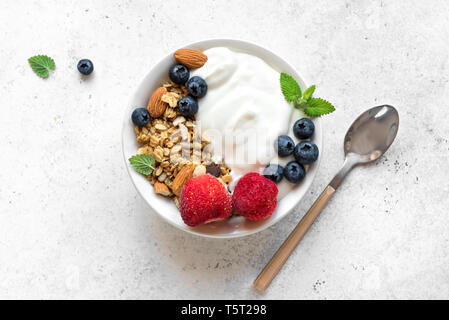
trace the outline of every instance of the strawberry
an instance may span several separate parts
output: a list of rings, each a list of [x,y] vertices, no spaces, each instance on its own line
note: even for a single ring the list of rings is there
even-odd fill
[[[181,216],[185,224],[193,227],[199,225],[228,218],[232,212],[232,198],[221,182],[216,178],[208,174],[203,174],[189,180],[184,186],[181,192],[180,199],[180,206]]]
[[[276,210],[278,189],[274,182],[257,173],[248,173],[238,181],[232,196],[234,207],[238,214],[250,220],[260,220],[268,218]]]

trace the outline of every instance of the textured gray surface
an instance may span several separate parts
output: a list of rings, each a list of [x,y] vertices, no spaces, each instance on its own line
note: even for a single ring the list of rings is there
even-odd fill
[[[449,3],[441,1],[352,1],[23,1],[1,0],[0,5],[0,59],[0,135],[0,298],[274,298],[284,299],[383,298],[449,298],[449,214],[448,185],[449,127],[447,120],[449,29]],[[126,173],[121,155],[120,139],[123,110],[130,96],[152,64],[167,52],[189,42],[212,37],[243,38],[267,46],[294,64],[308,82],[317,84],[317,94],[334,102],[338,111],[324,120],[324,147],[320,170],[309,193],[292,214],[270,229],[246,238],[225,241],[199,238],[174,229],[155,215],[137,194]],[[397,107],[401,118],[399,134],[391,150],[375,165],[357,169],[350,175],[266,293],[258,296],[251,289],[251,282],[340,166],[342,159],[342,140],[347,127],[358,114],[368,107],[388,102]],[[25,59],[40,52],[56,59],[57,69],[47,80],[39,79],[31,71]],[[85,57],[92,59],[96,68],[93,76],[86,80],[81,78],[75,68],[77,60]]]

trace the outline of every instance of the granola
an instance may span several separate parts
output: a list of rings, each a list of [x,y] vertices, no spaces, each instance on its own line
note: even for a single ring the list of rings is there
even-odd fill
[[[170,81],[161,85],[168,91],[160,98],[163,102],[167,103],[167,107],[163,115],[158,118],[153,118],[143,127],[135,126],[136,141],[141,145],[137,151],[138,154],[148,154],[153,156],[155,160],[154,170],[151,174],[146,176],[147,180],[153,185],[156,193],[171,198],[179,207],[179,199],[172,190],[173,182],[178,173],[185,167],[188,166],[192,168],[194,177],[206,173],[206,168],[212,165],[217,167],[217,176],[224,184],[226,188],[231,181],[230,168],[223,164],[218,165],[211,162],[212,155],[210,149],[206,147],[212,142],[204,135],[200,135],[197,126],[194,121],[185,118],[180,112],[177,106],[179,100],[189,93],[184,85],[178,85]],[[187,153],[188,157],[184,157]]]

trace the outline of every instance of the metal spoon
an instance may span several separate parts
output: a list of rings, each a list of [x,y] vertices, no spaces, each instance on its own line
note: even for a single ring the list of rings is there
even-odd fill
[[[369,109],[360,115],[353,123],[347,132],[344,141],[344,145],[345,159],[342,168],[332,180],[275,254],[253,283],[254,287],[262,292],[266,289],[304,236],[314,221],[338,188],[347,174],[351,171],[354,166],[371,162],[377,159],[385,153],[395,138],[398,130],[399,122],[399,116],[397,110],[393,107],[388,105],[384,105]]]

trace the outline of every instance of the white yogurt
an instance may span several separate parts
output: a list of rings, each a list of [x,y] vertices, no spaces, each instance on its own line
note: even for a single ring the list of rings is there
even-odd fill
[[[279,134],[285,134],[290,125],[289,121],[292,108],[285,100],[280,89],[279,80],[279,72],[274,69],[263,60],[250,54],[239,52],[223,47],[216,47],[204,51],[208,58],[207,63],[202,67],[192,72],[192,76],[199,76],[206,80],[208,87],[208,91],[205,97],[199,100],[199,111],[197,115],[197,119],[203,133],[211,139],[214,150],[214,159],[218,162],[222,159],[232,169],[233,180],[231,190],[240,177],[250,172],[262,172],[263,168],[272,160],[277,158],[274,148],[274,143]],[[281,182],[279,198],[283,196],[293,185]]]

